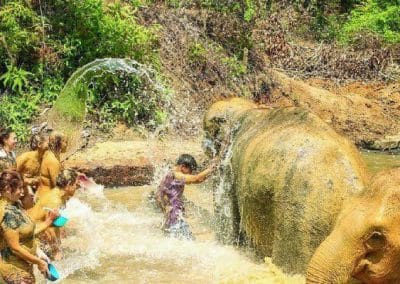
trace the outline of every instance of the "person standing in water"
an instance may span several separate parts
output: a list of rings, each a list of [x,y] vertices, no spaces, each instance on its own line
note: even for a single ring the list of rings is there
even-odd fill
[[[47,192],[42,195],[33,208],[28,211],[28,215],[35,221],[39,222],[45,220],[47,213],[49,209],[64,209],[68,200],[73,197],[78,187],[79,180],[79,176],[78,172],[72,169],[64,169],[59,174],[56,181],[56,187]],[[61,236],[60,232],[61,228],[50,227],[39,236],[41,243],[41,247],[46,254],[53,260],[59,260],[62,258],[61,243]]]
[[[56,180],[58,175],[62,169],[62,166],[60,157],[61,153],[65,153],[67,148],[67,138],[63,134],[55,132],[50,135],[49,139],[48,150],[44,153],[40,169],[40,184],[35,196],[38,198],[45,193],[49,191],[56,186]]]
[[[14,150],[16,146],[17,140],[16,134],[9,128],[5,128],[7,129],[1,129],[0,132],[0,173],[3,171],[7,170],[11,170],[16,168],[16,156]]]
[[[37,256],[37,242],[35,235],[47,229],[58,215],[58,213],[53,211],[47,214],[43,222],[35,223],[19,205],[19,200],[23,192],[23,182],[22,178],[18,172],[6,170],[0,176],[0,251],[1,255],[0,264],[0,277],[8,284],[14,284],[21,283],[30,284],[35,283],[35,277],[33,271],[33,265],[38,265],[39,270],[45,275],[48,273],[47,262],[43,259]]]
[[[44,154],[48,148],[48,139],[47,135],[43,134],[36,134],[31,137],[30,144],[31,151],[22,154],[18,156],[16,160],[17,164],[17,171],[22,175],[24,182],[24,187],[25,189],[23,198],[21,200],[23,207],[27,210],[33,207],[34,203],[34,195],[39,185],[40,181],[40,168]]]
[[[178,159],[175,168],[166,175],[159,186],[156,195],[157,203],[163,212],[164,214],[163,230],[171,236],[180,238],[193,239],[193,237],[189,227],[185,220],[183,219],[184,207],[183,195],[185,184],[195,184],[203,182],[213,171],[215,167],[214,165],[196,175],[192,174],[196,169],[197,165],[196,160],[191,155],[183,154]]]

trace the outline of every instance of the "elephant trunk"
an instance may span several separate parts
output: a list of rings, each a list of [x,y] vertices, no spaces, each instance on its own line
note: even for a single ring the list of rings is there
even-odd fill
[[[360,245],[354,240],[344,239],[340,232],[333,232],[327,238],[319,247],[313,256],[309,264],[306,275],[306,283],[312,284],[313,283],[323,284],[340,283],[346,283],[350,278],[357,261],[357,255],[361,248],[356,247]]]

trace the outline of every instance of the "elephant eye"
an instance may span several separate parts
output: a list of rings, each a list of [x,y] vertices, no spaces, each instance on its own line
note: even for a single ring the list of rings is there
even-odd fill
[[[374,231],[371,235],[367,242],[367,245],[373,248],[378,248],[384,246],[386,240],[384,234],[378,231]]]
[[[371,238],[371,239],[378,240],[382,239],[383,237],[382,233],[376,231],[372,233]]]

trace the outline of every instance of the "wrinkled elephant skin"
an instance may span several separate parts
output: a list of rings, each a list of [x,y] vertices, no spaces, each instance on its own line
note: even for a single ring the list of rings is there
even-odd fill
[[[219,102],[211,106],[204,118],[204,126],[207,138],[215,143],[218,152],[226,142],[232,143],[231,170],[231,189],[224,198],[215,199],[215,208],[224,208],[223,201],[232,204],[232,214],[223,214],[217,210],[216,215],[220,217],[222,224],[233,224],[229,229],[233,239],[237,239],[240,233],[244,232],[246,237],[261,255],[272,257],[273,262],[283,268],[284,272],[297,273],[305,273],[308,263],[316,249],[331,231],[345,200],[363,191],[368,179],[367,171],[358,151],[351,142],[338,134],[328,125],[316,116],[301,108],[262,109],[245,100],[237,98]]]

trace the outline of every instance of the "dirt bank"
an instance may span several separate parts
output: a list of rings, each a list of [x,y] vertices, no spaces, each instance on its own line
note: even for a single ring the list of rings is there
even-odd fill
[[[368,60],[364,60],[361,55],[356,59],[348,54],[341,59],[348,58],[353,63],[350,67],[343,62],[329,64],[318,72],[314,70],[301,77],[293,78],[286,74],[302,74],[294,72],[290,66],[275,64],[274,59],[288,43],[288,37],[280,34],[285,30],[279,30],[279,23],[274,24],[278,30],[268,30],[260,34],[259,25],[255,25],[252,33],[254,46],[248,52],[248,56],[238,61],[232,59],[233,52],[229,46],[228,40],[238,40],[241,32],[248,32],[249,27],[236,27],[235,19],[198,9],[171,9],[162,4],[140,11],[140,18],[143,24],[156,24],[160,26],[159,39],[162,71],[166,76],[175,93],[171,108],[173,118],[171,125],[179,134],[195,137],[199,135],[203,113],[214,101],[227,97],[238,96],[254,99],[273,107],[297,105],[307,108],[325,120],[338,132],[346,136],[360,147],[381,150],[400,148],[400,84],[373,81],[382,77],[371,75],[363,76],[362,67]],[[291,49],[302,50],[303,42],[290,42]],[[307,42],[307,50],[311,51],[318,48],[317,44]],[[320,78],[325,74],[337,74],[329,79]],[[351,66],[357,69],[357,74],[351,75]],[[244,70],[236,69],[244,66]],[[335,50],[339,55],[341,50]]]

